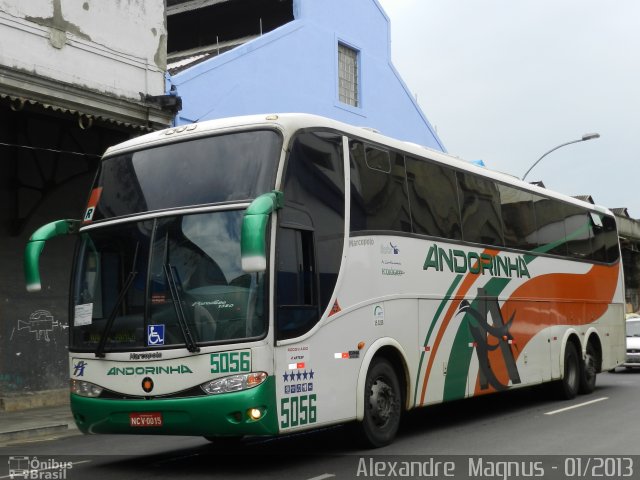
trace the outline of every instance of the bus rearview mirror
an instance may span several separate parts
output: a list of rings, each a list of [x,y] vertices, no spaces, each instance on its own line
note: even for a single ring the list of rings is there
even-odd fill
[[[243,271],[249,273],[264,272],[266,269],[266,235],[268,222],[271,214],[283,206],[283,195],[281,191],[274,191],[261,195],[254,200],[249,206],[245,212],[242,223],[241,238],[241,265]]]
[[[60,220],[49,223],[41,227],[34,232],[27,243],[24,256],[24,269],[27,291],[34,292],[41,290],[41,282],[39,268],[39,260],[46,241],[57,236],[75,234],[78,230],[80,220],[68,220]]]

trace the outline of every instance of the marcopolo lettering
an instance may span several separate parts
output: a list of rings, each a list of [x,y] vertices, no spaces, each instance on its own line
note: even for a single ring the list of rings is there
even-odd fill
[[[520,278],[525,277],[531,278],[526,263],[523,256],[492,255],[487,253],[467,252],[457,249],[446,249],[440,248],[437,244],[433,244],[429,249],[424,263],[423,270],[427,270],[433,268],[437,271],[444,271],[446,268],[449,272],[489,275],[496,277]]]
[[[162,352],[152,352],[150,353],[130,353],[130,360],[146,360],[161,359],[162,357]]]
[[[158,366],[114,367],[110,368],[106,375],[121,375],[125,376],[142,375],[159,375],[166,374],[170,375],[177,374],[190,374],[194,372],[186,365],[181,365],[173,366],[169,365],[167,366]]]
[[[375,243],[374,239],[368,238],[363,238],[365,239],[359,238],[361,239],[350,239],[348,244],[352,247],[361,246],[373,246]]]

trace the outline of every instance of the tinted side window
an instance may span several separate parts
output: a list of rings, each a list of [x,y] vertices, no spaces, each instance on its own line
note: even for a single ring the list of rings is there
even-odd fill
[[[305,230],[282,228],[279,232],[279,241],[283,250],[289,254],[278,256],[279,287],[278,292],[278,306],[304,306],[313,307],[314,315],[309,315],[317,319],[318,315],[316,282],[312,275],[315,270],[315,261],[311,247],[312,243],[309,238],[312,232]]]
[[[313,232],[304,230],[280,228],[278,232],[277,283],[277,338],[282,339],[298,336],[306,332],[316,324],[320,317],[320,311],[318,303],[318,290],[314,252]]]
[[[443,166],[412,158],[406,156],[406,165],[408,189],[414,233],[429,235],[458,240],[462,239],[455,172]]]
[[[565,221],[565,229],[567,237],[567,248],[569,256],[579,259],[588,259],[592,258],[592,239],[593,233],[590,219],[586,211],[576,206],[570,205],[565,205],[565,210],[566,214]]]
[[[297,337],[312,328],[326,310],[334,290],[341,262],[344,236],[344,171],[342,153],[342,137],[333,133],[319,132],[300,133],[293,141],[284,176],[284,207],[279,213],[280,222],[277,234],[276,262],[277,339]]]
[[[594,212],[589,212],[590,221],[592,233],[592,249],[591,258],[592,260],[606,262],[607,260],[607,235],[604,226],[603,216]]]
[[[500,246],[504,244],[502,236],[502,224],[500,206],[500,198],[496,183],[474,175],[457,171],[459,200],[461,207],[462,232],[464,241]]]
[[[535,202],[535,208],[536,220],[538,231],[538,240],[541,247],[544,247],[544,252],[563,256],[567,256],[567,249],[565,225],[564,219],[566,215],[565,204],[556,200],[542,197],[538,197]]]
[[[601,234],[604,238],[604,242],[606,253],[606,261],[610,262],[614,262],[618,260],[620,255],[618,234],[616,228],[615,219],[609,216],[605,216],[602,218],[603,228],[603,233]]]
[[[411,223],[405,178],[404,159],[402,155],[377,148],[352,140],[350,144],[351,190],[351,231],[374,230],[389,230],[411,232]]]
[[[537,234],[533,198],[532,193],[499,184],[498,187],[500,193],[501,209],[505,246],[515,248],[526,250],[531,250],[537,247]]]

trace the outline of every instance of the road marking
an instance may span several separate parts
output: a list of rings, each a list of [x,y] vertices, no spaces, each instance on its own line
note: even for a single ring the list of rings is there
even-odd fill
[[[599,402],[605,400],[606,400],[610,397],[604,397],[596,399],[590,401],[578,404],[568,407],[556,410],[549,412],[545,412],[545,415],[552,415],[570,410],[588,405]]]
[[[336,475],[327,473],[322,475],[314,477],[313,477],[307,480],[324,480],[326,479],[336,477],[334,476]]]

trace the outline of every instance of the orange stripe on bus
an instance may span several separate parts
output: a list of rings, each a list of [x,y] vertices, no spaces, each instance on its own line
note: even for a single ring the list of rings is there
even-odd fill
[[[544,328],[555,325],[565,325],[578,326],[594,322],[606,312],[612,300],[619,282],[620,265],[613,266],[595,265],[585,274],[571,274],[561,273],[542,275],[527,282],[515,290],[507,301],[500,307],[504,318],[510,318],[516,311],[510,332],[513,337],[512,351],[516,360],[529,341]],[[508,384],[509,378],[502,356],[499,350],[489,352],[489,360],[492,371],[502,384]],[[479,379],[475,381],[474,395],[480,395],[496,391],[492,386],[484,390],[480,390]],[[536,300],[541,298],[548,299],[544,301]]]

